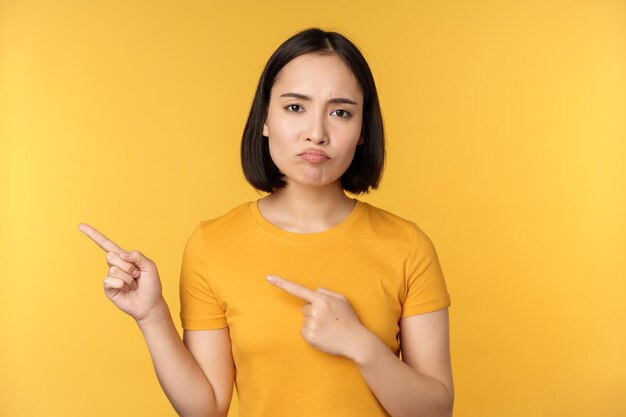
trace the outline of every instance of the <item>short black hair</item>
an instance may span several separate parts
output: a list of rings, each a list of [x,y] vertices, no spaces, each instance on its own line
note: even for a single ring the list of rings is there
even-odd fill
[[[377,189],[380,182],[385,162],[385,150],[383,122],[374,78],[367,62],[357,47],[345,36],[333,31],[327,31],[317,28],[308,28],[294,35],[281,44],[267,62],[259,81],[248,118],[243,132],[241,146],[241,162],[245,178],[254,188],[270,193],[288,184],[282,179],[282,174],[271,158],[267,141],[263,136],[263,126],[266,120],[271,93],[277,74],[288,62],[301,55],[311,53],[324,55],[335,54],[343,60],[352,71],[362,90],[364,102],[361,135],[363,143],[357,146],[351,164],[341,178],[342,189],[353,194],[367,193],[372,189]]]

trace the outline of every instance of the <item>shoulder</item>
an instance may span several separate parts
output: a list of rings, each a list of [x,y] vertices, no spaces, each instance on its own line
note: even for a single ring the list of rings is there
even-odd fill
[[[196,226],[188,240],[207,244],[210,240],[214,240],[227,233],[230,234],[237,231],[249,218],[249,206],[252,202],[248,201],[240,204],[226,212],[214,218],[202,220]]]
[[[403,217],[388,210],[377,207],[368,203],[363,203],[365,213],[364,218],[368,226],[379,241],[383,241],[390,245],[395,244],[398,251],[409,254],[408,256],[416,256],[416,253],[428,253],[434,251],[434,246],[432,240],[418,223],[410,219]]]
[[[372,227],[381,232],[393,234],[412,241],[417,238],[422,238],[426,236],[422,229],[412,220],[405,218],[390,211],[365,202],[362,202],[364,208],[366,220],[370,223]]]
[[[249,213],[249,207],[251,203],[249,200],[238,205],[224,213],[216,217],[209,219],[203,220],[199,223],[198,227],[205,229],[210,228],[215,228],[220,227],[225,224],[229,224],[240,221],[241,219],[246,218]]]

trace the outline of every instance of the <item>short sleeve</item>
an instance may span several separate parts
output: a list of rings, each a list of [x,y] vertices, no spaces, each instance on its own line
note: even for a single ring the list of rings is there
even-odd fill
[[[428,236],[416,225],[412,222],[413,234],[412,245],[406,265],[406,297],[402,306],[401,318],[434,311],[447,307],[451,304],[444,277],[434,245]]]
[[[225,313],[211,288],[209,281],[209,262],[210,252],[208,247],[202,221],[194,230],[187,241],[183,253],[179,289],[181,310],[180,317],[183,329],[188,330],[205,330],[222,328],[227,326]]]

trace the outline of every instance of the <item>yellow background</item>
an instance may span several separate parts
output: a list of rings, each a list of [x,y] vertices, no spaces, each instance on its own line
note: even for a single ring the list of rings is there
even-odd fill
[[[417,222],[435,242],[451,294],[451,345],[456,396],[455,417],[590,416],[616,417],[626,415],[626,87],[626,7],[624,1],[467,1],[372,3],[341,1],[292,2],[110,1],[5,1],[0,2],[0,274],[0,416],[176,416],[160,387],[144,340],[134,321],[106,299],[102,287],[107,268],[103,252],[76,228],[79,221],[91,224],[127,249],[138,249],[157,262],[167,300],[179,330],[178,276],[184,243],[198,221],[218,216],[241,202],[260,197],[242,178],[238,144],[264,62],[283,40],[310,25],[340,31],[353,39],[368,59],[378,85],[388,141],[388,164],[380,190],[362,199]]]

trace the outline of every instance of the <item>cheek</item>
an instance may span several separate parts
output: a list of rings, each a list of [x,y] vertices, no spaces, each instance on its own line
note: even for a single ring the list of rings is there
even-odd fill
[[[292,156],[298,147],[298,138],[302,137],[297,125],[293,123],[281,122],[277,123],[273,123],[268,140],[270,154],[274,160],[274,158],[282,158]]]
[[[270,157],[278,168],[284,167],[293,152],[293,145],[289,145],[289,135],[284,132],[279,132],[272,130],[270,138],[266,139],[268,141]]]
[[[342,138],[341,142],[342,154],[344,154],[346,158],[351,160],[356,149],[358,144],[361,132],[361,127],[360,123],[354,125],[342,132]]]
[[[294,138],[297,133],[297,127],[288,121],[275,118],[270,122],[274,122],[270,125],[269,133],[270,141],[270,146],[274,145],[276,147],[280,146],[287,143]]]
[[[276,161],[281,158],[281,147],[276,145],[276,139],[272,138],[273,139],[269,139],[269,152],[271,157],[274,162],[278,162]]]
[[[353,148],[349,148],[344,151],[342,160],[340,161],[341,169],[343,171],[347,170],[351,163],[354,157],[355,149]]]

